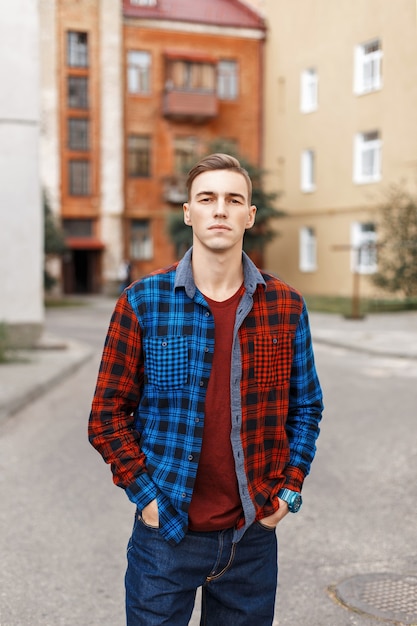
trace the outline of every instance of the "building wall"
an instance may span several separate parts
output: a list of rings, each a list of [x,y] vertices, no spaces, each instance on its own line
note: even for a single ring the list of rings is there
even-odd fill
[[[123,259],[123,215],[124,207],[123,184],[123,162],[124,158],[123,135],[123,72],[122,15],[119,3],[112,0],[102,0],[100,4],[100,65],[102,77],[101,82],[101,138],[100,170],[101,190],[101,214],[100,237],[105,245],[103,264],[103,286],[113,286],[118,280],[118,269]]]
[[[269,246],[266,255],[266,266],[306,293],[341,295],[350,295],[352,288],[350,230],[352,222],[377,222],[379,206],[389,185],[401,182],[412,189],[415,183],[417,160],[417,69],[416,0],[340,0],[336,3],[320,0],[309,0],[300,5],[289,0],[264,0],[263,4],[268,26],[268,36],[266,49],[264,165],[269,172],[268,187],[281,192],[280,206],[288,215],[276,223],[281,236]],[[355,133],[379,130],[382,141],[382,169],[380,181],[364,184],[353,183],[353,142]],[[354,95],[354,46],[378,38],[382,43],[382,88],[364,95]],[[313,227],[317,237],[317,269],[313,272],[300,272],[299,267],[299,229],[304,226]],[[315,67],[318,74],[318,109],[310,113],[300,113],[300,77],[303,70]],[[316,156],[316,190],[307,194],[300,189],[300,157],[302,149],[314,149]],[[375,291],[368,276],[361,278],[361,289],[364,294],[371,294]]]
[[[61,274],[61,284],[65,293],[113,291],[118,280],[118,271],[123,258],[123,239],[122,230],[124,205],[123,192],[123,131],[122,56],[122,18],[121,3],[113,0],[82,0],[76,3],[69,0],[41,0],[46,4],[50,4],[55,13],[45,10],[47,17],[54,26],[56,61],[55,76],[56,108],[54,112],[57,120],[56,144],[58,148],[58,189],[57,198],[58,212],[66,231],[68,251],[64,258]],[[68,62],[67,38],[70,31],[88,34],[88,67],[71,67]],[[76,195],[70,190],[69,161],[86,159],[90,165],[90,188],[88,193]],[[69,118],[89,119],[89,145],[87,150],[73,150],[69,144],[68,123]],[[71,77],[85,77],[88,81],[88,107],[76,109],[69,105],[68,82]],[[84,220],[91,223],[91,229],[76,237],[71,231],[72,225]],[[53,197],[54,183],[45,174],[44,183]],[[43,106],[47,110],[48,94],[45,88]]]
[[[29,0],[21,0],[11,3],[3,3],[0,9],[0,40],[1,44],[0,83],[2,87],[0,91],[0,247],[2,251],[0,258],[0,321],[8,325],[12,340],[17,344],[30,345],[38,338],[42,330],[44,314],[43,301],[43,224],[39,175],[39,120],[40,116],[39,49],[39,24],[36,4]],[[16,41],[18,45],[20,54],[16,54]]]

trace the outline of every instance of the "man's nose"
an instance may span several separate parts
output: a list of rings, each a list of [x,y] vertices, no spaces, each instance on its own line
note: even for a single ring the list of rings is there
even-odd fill
[[[214,215],[217,216],[223,216],[223,217],[227,215],[227,210],[226,203],[224,199],[219,198],[216,203],[214,209]]]

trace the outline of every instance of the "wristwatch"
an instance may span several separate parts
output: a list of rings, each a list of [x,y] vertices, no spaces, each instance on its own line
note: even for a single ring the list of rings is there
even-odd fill
[[[288,503],[288,509],[291,513],[295,513],[299,511],[301,507],[302,503],[302,498],[300,493],[291,490],[286,488],[279,490],[277,495],[281,499]]]

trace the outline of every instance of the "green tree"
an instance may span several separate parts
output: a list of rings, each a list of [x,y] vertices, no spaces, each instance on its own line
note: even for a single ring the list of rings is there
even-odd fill
[[[379,208],[378,241],[378,272],[372,276],[374,284],[392,293],[396,293],[411,297],[417,296],[417,198],[407,191],[401,185],[394,185],[387,191],[386,200]]]
[[[247,171],[252,181],[252,203],[257,206],[256,220],[254,226],[245,232],[244,245],[244,250],[258,262],[262,264],[263,254],[266,245],[280,234],[271,226],[271,220],[285,214],[276,208],[275,204],[280,194],[276,192],[267,192],[264,187],[263,178],[266,172],[252,163],[247,159],[236,152],[227,140],[221,139],[209,144],[207,154],[218,152],[228,153],[236,157]],[[177,211],[170,215],[168,223],[168,233],[176,248],[179,257],[192,245],[192,230],[184,224],[182,211]]]
[[[47,262],[50,258],[63,255],[67,250],[64,234],[61,228],[58,224],[51,210],[46,193],[44,193],[43,198],[44,224],[44,287],[47,292],[53,287],[56,282],[56,280],[50,273],[47,268]]]

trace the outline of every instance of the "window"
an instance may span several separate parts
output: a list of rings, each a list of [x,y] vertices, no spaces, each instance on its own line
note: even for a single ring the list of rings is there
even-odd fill
[[[131,4],[137,6],[156,6],[157,2],[157,0],[131,0]]]
[[[69,194],[73,196],[86,196],[90,195],[90,162],[86,160],[69,160]]]
[[[355,51],[354,78],[354,93],[360,95],[382,88],[382,51],[380,39],[376,39],[369,42],[356,46]]]
[[[307,149],[302,152],[301,159],[301,190],[304,192],[314,192],[316,187],[315,182],[315,154],[313,150]]]
[[[151,140],[149,136],[141,135],[130,135],[128,138],[128,153],[127,157],[128,173],[128,177],[149,177],[151,169],[150,163],[151,155]]]
[[[174,165],[175,173],[179,175],[187,173],[198,159],[197,148],[198,150],[198,141],[195,137],[192,136],[188,137],[178,137],[174,139]]]
[[[78,108],[81,109],[87,109],[89,105],[88,102],[88,79],[85,77],[68,77],[68,81],[67,85],[68,89],[68,107],[74,109]]]
[[[363,274],[368,274],[375,273],[377,269],[376,238],[376,232],[374,223],[364,223],[354,222],[351,226],[351,245],[352,249],[351,256],[351,271]]]
[[[213,93],[215,89],[216,66],[211,63],[196,62],[179,59],[171,60],[167,63],[166,82],[166,89],[171,90],[196,91],[200,92]]]
[[[89,120],[82,118],[68,118],[68,146],[70,150],[80,151],[84,151],[89,149]]]
[[[69,31],[67,34],[67,65],[70,67],[88,67],[88,35],[84,32],[79,32]]]
[[[130,237],[130,258],[136,260],[150,260],[153,256],[153,244],[150,229],[150,225],[149,220],[131,220]]]
[[[381,180],[381,149],[382,143],[378,131],[363,133],[359,133],[355,136],[354,145],[354,182],[359,184],[375,182]]]
[[[301,75],[300,95],[301,93],[300,102],[300,108],[301,112],[306,113],[311,112],[316,110],[318,105],[318,76],[315,69],[310,68],[303,71]]]
[[[151,75],[151,53],[144,51],[129,51],[127,60],[128,64],[127,72],[128,92],[130,93],[145,94],[149,94],[151,89],[150,85]]]
[[[316,237],[314,229],[309,227],[304,227],[300,229],[299,236],[299,267],[301,272],[311,272],[317,270],[316,249]]]
[[[79,219],[64,219],[62,223],[63,231],[67,237],[86,237],[88,238],[93,236],[93,221],[88,219],[81,220]]]
[[[218,97],[224,100],[236,100],[238,96],[238,69],[237,62],[232,60],[223,60],[218,63],[217,85]]]

